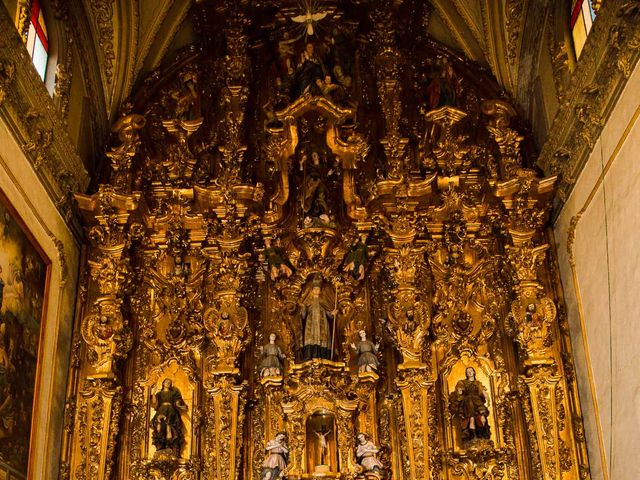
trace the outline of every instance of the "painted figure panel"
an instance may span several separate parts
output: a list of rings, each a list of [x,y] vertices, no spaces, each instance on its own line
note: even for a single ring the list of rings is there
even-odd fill
[[[13,471],[26,476],[28,460],[32,410],[35,394],[36,372],[40,331],[44,305],[47,265],[17,220],[6,206],[0,203],[0,467],[7,466]]]

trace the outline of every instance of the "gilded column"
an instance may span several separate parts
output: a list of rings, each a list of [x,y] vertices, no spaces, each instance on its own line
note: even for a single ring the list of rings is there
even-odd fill
[[[489,131],[499,145],[503,158],[504,177],[512,179],[496,184],[496,196],[501,198],[507,212],[506,226],[511,244],[506,246],[507,262],[511,268],[515,298],[511,304],[511,311],[507,323],[507,330],[520,346],[522,353],[519,357],[521,370],[520,381],[526,392],[521,392],[525,398],[524,410],[527,417],[530,448],[537,452],[531,459],[534,477],[549,480],[560,480],[568,478],[580,478],[580,462],[572,423],[566,413],[572,411],[568,397],[569,388],[563,369],[556,306],[551,291],[549,280],[545,275],[546,256],[549,248],[543,228],[548,218],[556,177],[538,178],[533,170],[520,167],[512,168],[511,158],[519,158],[518,145],[521,139],[509,126],[509,112],[498,102],[482,105],[485,113],[494,116]]]
[[[100,186],[97,193],[90,195],[76,194],[76,200],[85,219],[90,244],[88,258],[89,280],[87,290],[87,300],[80,326],[83,342],[76,384],[70,396],[75,396],[75,429],[71,434],[70,450],[62,454],[67,457],[72,477],[79,479],[108,479],[112,477],[115,449],[123,403],[123,390],[118,361],[126,358],[133,342],[129,319],[125,318],[122,309],[126,294],[131,285],[131,272],[129,258],[129,245],[141,232],[141,226],[132,216],[138,207],[139,195],[131,193],[131,163],[139,145],[138,131],[144,124],[144,118],[138,115],[128,115],[121,118],[113,128],[121,143],[106,153],[112,164],[112,184]],[[68,405],[74,405],[71,398]]]
[[[401,395],[404,424],[405,443],[410,461],[409,474],[411,480],[429,479],[431,475],[431,457],[438,428],[437,422],[433,416],[436,406],[434,386],[435,382],[432,365],[424,359],[431,320],[430,309],[421,295],[424,286],[421,282],[426,267],[423,247],[414,244],[415,230],[415,217],[399,215],[392,223],[393,229],[390,234],[394,247],[386,249],[384,261],[392,279],[391,302],[387,309],[388,326],[393,335],[393,340],[401,355],[402,361],[398,366],[398,374],[395,383]]]
[[[88,230],[91,245],[88,263],[90,275],[88,303],[81,324],[81,334],[84,341],[76,403],[76,414],[70,465],[75,479],[110,479],[112,471],[116,438],[118,433],[123,397],[123,391],[116,361],[126,358],[132,344],[131,331],[122,311],[123,297],[129,286],[129,274],[128,244],[136,229],[130,226],[130,214],[138,205],[134,196],[117,194],[111,187],[103,186],[92,196],[76,195],[80,207],[90,223]]]
[[[249,275],[248,255],[239,254],[238,250],[242,237],[235,241],[217,240],[218,248],[207,253],[210,257],[210,273],[207,289],[211,296],[204,314],[204,325],[209,343],[204,362],[205,413],[203,453],[205,468],[203,479],[237,480],[241,466],[241,450],[247,388],[246,382],[240,381],[239,358],[252,338],[248,312],[242,304],[243,295],[242,287]]]

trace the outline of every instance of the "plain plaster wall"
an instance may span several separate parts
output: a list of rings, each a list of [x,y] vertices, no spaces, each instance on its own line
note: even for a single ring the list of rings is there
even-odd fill
[[[637,450],[640,443],[640,327],[640,175],[640,67],[637,67],[629,80],[568,200],[553,225],[567,306],[593,480],[637,480],[639,472]],[[570,261],[570,250],[575,261],[573,268]],[[576,236],[571,246],[572,229]]]

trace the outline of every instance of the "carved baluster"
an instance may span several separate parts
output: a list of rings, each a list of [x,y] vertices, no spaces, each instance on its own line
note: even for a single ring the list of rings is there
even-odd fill
[[[227,53],[223,62],[223,67],[225,74],[225,82],[221,94],[225,112],[225,117],[223,143],[218,148],[222,155],[224,183],[229,186],[240,183],[240,168],[243,161],[246,148],[243,137],[246,104],[248,99],[249,91],[248,85],[249,67],[249,59],[247,55],[248,40],[244,32],[244,25],[248,22],[243,13],[237,9],[226,12],[230,19],[229,25],[225,30]]]

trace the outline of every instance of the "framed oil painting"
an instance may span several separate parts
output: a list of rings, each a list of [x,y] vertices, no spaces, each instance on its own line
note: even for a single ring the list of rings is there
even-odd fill
[[[40,345],[40,334],[42,330],[47,293],[48,275],[50,263],[5,198],[0,193],[0,470],[9,470],[14,478],[26,478],[29,456],[32,412],[37,391],[36,383]]]

